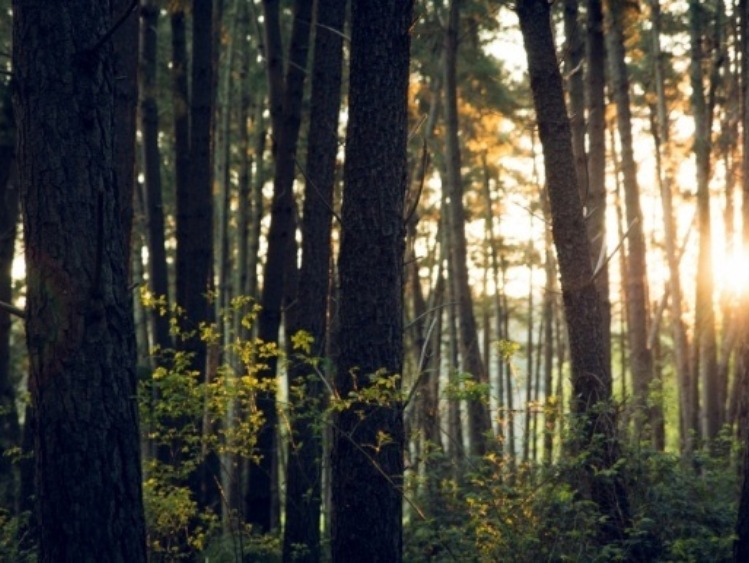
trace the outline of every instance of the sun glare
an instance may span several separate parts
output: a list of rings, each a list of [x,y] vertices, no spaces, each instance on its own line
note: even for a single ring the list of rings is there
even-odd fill
[[[749,291],[749,253],[745,250],[738,250],[727,253],[721,257],[716,257],[713,267],[716,287],[722,293],[727,296],[736,297],[745,294]]]

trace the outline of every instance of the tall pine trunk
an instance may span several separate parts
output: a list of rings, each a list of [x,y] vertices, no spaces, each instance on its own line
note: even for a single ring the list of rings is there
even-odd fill
[[[331,250],[332,214],[338,144],[338,120],[341,98],[343,44],[342,36],[347,0],[318,0],[313,64],[309,135],[306,160],[305,193],[302,221],[302,262],[299,277],[303,282],[299,284],[295,303],[287,309],[287,334],[292,338],[300,331],[304,331],[313,339],[309,352],[314,359],[324,356],[327,333],[327,304]],[[323,383],[307,362],[297,358],[289,367],[289,392],[296,402],[292,407],[291,427],[286,484],[285,522],[283,544],[284,558],[290,561],[299,544],[306,545],[306,552],[294,560],[313,563],[320,560],[321,469],[323,451],[320,419],[327,399]]]
[[[650,439],[656,447],[662,447],[656,438],[662,434],[659,428],[663,423],[662,415],[650,402],[651,393],[656,393],[652,353],[647,342],[649,321],[646,252],[643,221],[633,144],[628,71],[626,65],[624,42],[624,22],[625,16],[623,3],[616,0],[609,0],[607,13],[610,32],[608,36],[608,52],[610,60],[612,95],[616,105],[618,130],[621,148],[621,162],[628,234],[628,266],[626,275],[628,335],[635,402],[634,406],[635,440]]]
[[[601,314],[590,261],[590,245],[587,235],[582,206],[578,194],[570,127],[565,108],[561,76],[556,58],[550,18],[550,6],[546,0],[519,0],[517,9],[526,50],[534,104],[542,144],[552,220],[553,236],[558,255],[565,312],[568,329],[572,364],[573,408],[579,426],[573,439],[573,450],[587,453],[583,469],[583,490],[596,505],[602,516],[598,530],[598,539],[602,545],[624,541],[630,522],[628,498],[621,477],[616,472],[609,478],[603,478],[599,472],[603,469],[612,469],[619,459],[619,448],[615,413],[611,401],[611,375],[607,365],[601,327]]]
[[[445,38],[445,94],[447,190],[450,198],[448,210],[451,235],[451,281],[454,285],[459,319],[459,340],[462,369],[477,383],[487,383],[486,369],[481,354],[468,276],[468,272],[463,195],[463,180],[461,174],[461,157],[458,132],[457,77],[457,61],[459,26],[460,0],[451,0],[449,10],[449,22]],[[468,401],[469,446],[471,455],[483,455],[489,447],[487,434],[492,430],[487,398],[480,397]]]
[[[124,3],[74,2],[53,5],[46,2],[14,2],[14,78],[17,82],[15,112],[19,129],[18,159],[23,211],[27,276],[26,333],[30,362],[30,387],[35,416],[34,449],[36,464],[36,514],[40,531],[38,559],[43,562],[82,560],[97,561],[145,561],[145,528],[141,492],[141,474],[136,401],[136,357],[131,295],[128,288],[130,204],[132,193],[135,131],[134,100],[127,95],[136,77],[127,54],[137,54],[137,19],[130,13],[114,48],[107,34],[116,19],[126,13]]]
[[[365,389],[392,376],[396,395],[384,405],[358,399],[335,416],[332,462],[332,560],[337,562],[366,560],[399,563],[402,559],[402,494],[404,433],[401,404],[397,400],[402,368],[403,265],[404,243],[403,201],[407,185],[407,102],[413,2],[405,0],[390,0],[386,2],[353,2],[352,11],[350,81],[340,256],[339,349],[336,378],[336,394],[345,400],[352,391]]]

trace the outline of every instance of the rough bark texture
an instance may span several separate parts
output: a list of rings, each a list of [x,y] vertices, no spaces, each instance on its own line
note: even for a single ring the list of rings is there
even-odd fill
[[[353,2],[349,102],[340,258],[339,358],[337,363],[336,392],[342,399],[373,384],[377,379],[400,374],[402,366],[402,299],[404,243],[403,204],[407,183],[407,103],[410,39],[413,3],[409,0],[391,0],[380,2]],[[401,405],[358,402],[336,415],[332,459],[332,561],[402,561],[402,488],[404,435]]]
[[[607,6],[609,19],[608,50],[611,75],[612,95],[616,105],[617,123],[621,147],[621,162],[628,234],[628,266],[626,274],[627,298],[628,337],[630,348],[630,362],[633,381],[635,408],[634,418],[635,426],[635,439],[650,438],[656,446],[663,447],[658,438],[662,435],[663,418],[660,410],[650,405],[649,397],[655,384],[652,353],[647,342],[649,320],[646,259],[646,250],[636,165],[634,158],[628,73],[625,60],[624,35],[624,4],[616,0],[608,0]]]
[[[481,354],[468,275],[468,263],[465,230],[465,216],[463,198],[463,183],[461,175],[461,155],[458,134],[457,77],[457,62],[460,4],[459,0],[451,0],[449,22],[445,38],[445,94],[447,191],[450,199],[448,206],[451,250],[450,256],[451,280],[454,286],[459,318],[459,346],[462,368],[476,383],[488,384],[486,369]],[[491,430],[491,422],[487,404],[483,398],[468,401],[469,448],[472,455],[482,455],[488,450],[488,434]]]
[[[611,406],[611,377],[605,358],[598,297],[595,288],[590,260],[590,248],[577,187],[570,128],[563,99],[562,81],[557,63],[550,23],[550,6],[546,0],[521,0],[516,4],[527,54],[530,78],[543,152],[552,219],[553,236],[558,256],[565,313],[567,322],[572,365],[573,411],[578,417],[574,448],[588,454],[585,466],[583,489],[597,505],[603,517],[598,532],[601,543],[609,543],[623,540],[629,521],[628,500],[620,477],[605,479],[598,475],[599,470],[612,467],[619,458],[615,416]]]
[[[601,258],[606,250],[606,183],[605,102],[605,50],[603,13],[601,0],[587,0],[586,59],[587,68],[585,76],[586,98],[588,114],[587,126],[588,142],[586,215],[587,229],[592,251],[591,258],[596,272],[596,287],[598,291],[602,318],[602,327],[607,366],[611,367],[611,308],[608,267],[608,262],[602,262]]]
[[[123,197],[133,193],[118,171],[126,163],[117,161],[129,135],[133,143],[132,121],[118,121],[116,79],[131,74],[115,63],[113,46],[106,35],[113,22],[113,5],[107,1],[54,3],[25,1],[14,3],[14,73],[17,80],[16,108],[19,130],[19,172],[24,214],[25,255],[28,278],[26,328],[31,369],[30,388],[36,416],[34,443],[36,466],[39,561],[146,561],[135,387],[135,345],[131,296],[128,290],[128,235],[123,224]],[[137,25],[119,29],[118,33],[136,32],[128,38],[131,51],[137,52]]]
[[[263,274],[263,285],[257,335],[263,342],[278,342],[283,303],[291,302],[295,289],[290,281],[296,278],[296,271],[291,275],[290,269],[296,270],[296,209],[293,190],[295,176],[297,143],[301,121],[302,101],[307,64],[312,6],[312,0],[295,0],[294,5],[294,17],[285,80],[282,67],[283,57],[278,20],[278,0],[264,0],[267,70],[270,92],[271,115],[273,128],[274,184],[266,261]],[[259,433],[257,445],[260,462],[250,468],[246,508],[247,521],[264,531],[270,531],[274,484],[277,480],[273,464],[277,448],[275,386],[258,393],[257,404],[265,422]],[[271,383],[276,377],[276,358],[269,358],[268,368],[260,373],[261,379]]]
[[[341,98],[343,44],[341,35],[345,17],[346,0],[318,0],[313,65],[309,134],[302,226],[302,261],[296,302],[287,311],[288,334],[292,336],[303,330],[313,339],[311,357],[318,358],[324,356],[327,330],[327,302],[331,253],[331,224],[338,143],[338,120]],[[315,562],[320,560],[320,532],[322,437],[320,422],[325,401],[324,386],[319,377],[306,362],[298,360],[289,370],[289,387],[303,392],[299,395],[292,391],[292,397],[300,397],[292,415],[289,455],[287,470],[286,521],[284,529],[283,551],[285,560],[292,560],[297,545],[307,546],[294,560]]]

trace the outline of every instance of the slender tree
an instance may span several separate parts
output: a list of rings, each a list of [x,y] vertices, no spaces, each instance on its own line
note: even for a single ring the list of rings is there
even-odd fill
[[[663,212],[666,255],[669,271],[670,306],[676,368],[679,392],[680,432],[681,450],[685,456],[690,456],[693,448],[692,439],[692,421],[694,417],[691,407],[694,402],[691,396],[691,375],[689,363],[689,343],[682,313],[683,307],[683,295],[679,267],[676,229],[672,191],[673,179],[670,133],[664,81],[664,67],[660,43],[661,17],[659,0],[650,0],[652,27],[652,51],[654,80],[657,99],[656,106],[656,160]]]
[[[552,220],[552,230],[560,267],[562,293],[572,361],[573,411],[578,417],[573,446],[575,450],[586,453],[583,488],[602,514],[598,534],[602,544],[623,541],[629,522],[628,499],[620,475],[602,479],[599,470],[612,467],[620,458],[614,411],[611,403],[611,375],[606,363],[601,327],[601,317],[590,258],[590,244],[587,236],[582,207],[578,194],[570,127],[565,108],[561,77],[557,63],[550,21],[550,4],[545,0],[521,0],[516,4],[526,50],[534,104],[542,144]]]
[[[295,0],[293,10],[294,14],[288,56],[289,61],[284,72],[278,0],[264,0],[266,64],[269,88],[274,162],[273,196],[270,211],[271,217],[261,299],[261,310],[258,325],[258,337],[265,342],[277,342],[282,318],[282,305],[291,303],[296,294],[296,207],[293,190],[296,168],[297,145],[302,115],[302,103],[308,56],[312,0]],[[273,505],[277,482],[274,458],[277,454],[275,384],[258,393],[257,403],[265,421],[259,434],[257,448],[261,461],[250,469],[246,506],[247,519],[261,530],[268,531],[273,525]],[[271,358],[260,376],[267,383],[275,382],[276,360]]]
[[[20,212],[18,187],[15,169],[15,128],[13,121],[10,95],[6,95],[0,110],[0,178],[0,303],[11,306],[13,281],[12,272],[18,220]],[[16,403],[17,397],[11,364],[11,309],[0,306],[0,505],[10,508],[16,506],[17,486],[17,473],[11,458],[6,452],[20,446],[21,434]]]
[[[445,39],[445,108],[446,130],[446,174],[449,199],[450,248],[451,280],[455,287],[459,320],[459,347],[463,371],[469,374],[473,380],[479,383],[487,383],[486,369],[481,353],[469,282],[466,244],[463,181],[461,173],[461,155],[458,132],[457,59],[461,0],[450,0],[449,16]],[[488,434],[491,430],[491,422],[486,401],[482,398],[474,398],[468,403],[469,447],[472,455],[481,455],[488,450]]]
[[[349,103],[339,268],[340,275],[338,360],[335,383],[337,396],[344,401],[350,394],[392,377],[397,391],[402,364],[402,299],[404,243],[403,204],[407,183],[407,99],[413,2],[409,0],[389,0],[385,2],[353,2],[352,11]],[[398,562],[402,560],[402,488],[404,435],[401,405],[394,400],[378,406],[377,402],[358,400],[335,416],[332,462],[332,561],[337,562],[360,560]]]
[[[115,53],[111,35],[116,31],[132,53],[137,53],[137,19],[119,2],[71,2],[56,4],[14,1],[14,74],[17,87],[15,105],[19,130],[18,159],[23,211],[27,279],[26,330],[31,369],[30,386],[35,415],[34,433],[40,561],[146,561],[135,385],[135,341],[128,278],[128,208],[122,200],[132,195],[134,115],[124,121],[117,120],[121,93],[114,88],[118,80],[135,81],[135,76]],[[136,24],[120,25],[129,18]],[[128,111],[135,108],[132,98]]]
[[[327,332],[327,302],[331,253],[331,225],[338,145],[338,116],[340,112],[343,50],[342,33],[345,16],[346,0],[318,0],[317,7],[309,131],[306,162],[305,191],[302,226],[302,261],[296,301],[287,311],[288,333],[292,336],[303,330],[313,339],[310,351],[314,358],[324,355]],[[299,403],[294,410],[291,426],[289,460],[287,465],[286,516],[283,547],[285,560],[292,560],[298,545],[305,545],[308,549],[294,560],[315,562],[320,560],[321,461],[323,453],[319,420],[325,400],[324,384],[306,362],[302,361],[292,366],[289,373],[290,390]]]
[[[148,277],[150,290],[157,296],[165,299],[168,306],[168,278],[165,246],[164,215],[161,181],[161,157],[159,147],[159,122],[157,96],[157,59],[159,8],[155,0],[146,0],[142,5],[140,11],[141,20],[140,87],[140,126],[142,138],[141,146],[144,177],[144,197],[147,227],[149,257],[148,262]],[[171,347],[168,316],[161,313],[156,307],[150,311],[151,328],[154,345],[162,350]]]
[[[625,60],[624,3],[614,0],[608,0],[607,13],[610,32],[607,37],[611,79],[612,96],[616,104],[618,129],[621,148],[621,169],[623,181],[628,235],[628,258],[626,270],[628,335],[635,404],[635,438],[649,437],[657,447],[662,448],[662,415],[656,407],[650,405],[649,397],[655,386],[652,352],[649,348],[647,339],[649,319],[645,237],[633,141],[628,72]],[[650,428],[645,434],[648,423]]]
[[[689,0],[689,18],[691,57],[690,67],[691,101],[695,123],[694,151],[696,159],[697,187],[697,209],[700,238],[698,257],[698,266],[695,311],[696,318],[695,324],[698,376],[701,384],[703,413],[703,426],[704,438],[711,441],[716,438],[720,428],[720,411],[718,399],[715,321],[713,297],[714,282],[712,270],[712,233],[710,211],[710,195],[709,191],[711,142],[710,135],[710,114],[706,103],[703,79],[702,21],[704,13],[698,2]]]

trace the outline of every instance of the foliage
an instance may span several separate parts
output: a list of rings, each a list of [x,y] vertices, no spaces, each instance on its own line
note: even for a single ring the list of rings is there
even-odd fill
[[[29,527],[30,513],[24,512],[18,515],[14,516],[7,509],[0,507],[0,561],[11,561],[28,563],[32,563],[37,560],[36,551],[30,536]]]
[[[240,550],[267,554],[270,561],[277,546],[274,541],[252,536],[251,529],[243,525],[228,538],[221,538],[221,522],[213,510],[200,508],[190,487],[190,481],[209,454],[232,455],[255,464],[258,460],[256,446],[258,432],[264,422],[254,402],[257,392],[275,389],[275,381],[262,381],[257,377],[268,359],[279,355],[277,348],[253,338],[236,335],[225,339],[219,326],[234,326],[230,321],[237,316],[243,329],[250,331],[259,309],[247,298],[236,298],[220,316],[220,323],[204,324],[194,331],[186,332],[180,329],[179,310],[167,311],[163,300],[146,293],[142,296],[144,305],[171,316],[172,334],[178,342],[197,336],[224,360],[209,378],[203,378],[199,371],[191,369],[191,354],[180,350],[159,350],[155,352],[157,366],[150,377],[140,381],[138,395],[144,437],[155,455],[145,461],[144,497],[149,547],[152,553],[172,560],[194,559],[195,555],[220,550],[219,544],[240,545]],[[225,423],[230,413],[242,413],[241,417],[234,416],[231,424]]]
[[[726,464],[706,456],[697,460],[699,471],[670,454],[648,450],[627,453],[613,470],[620,473],[628,484],[634,517],[627,538],[617,544],[600,545],[595,535],[600,514],[595,504],[587,500],[572,484],[583,460],[580,456],[540,468],[524,467],[514,474],[506,457],[491,453],[461,469],[465,479],[458,480],[444,453],[435,451],[427,464],[427,473],[410,481],[409,488],[424,517],[413,514],[405,526],[405,561],[625,561],[635,551],[646,556],[648,561],[680,561],[707,562],[730,560],[735,512],[735,471]]]

